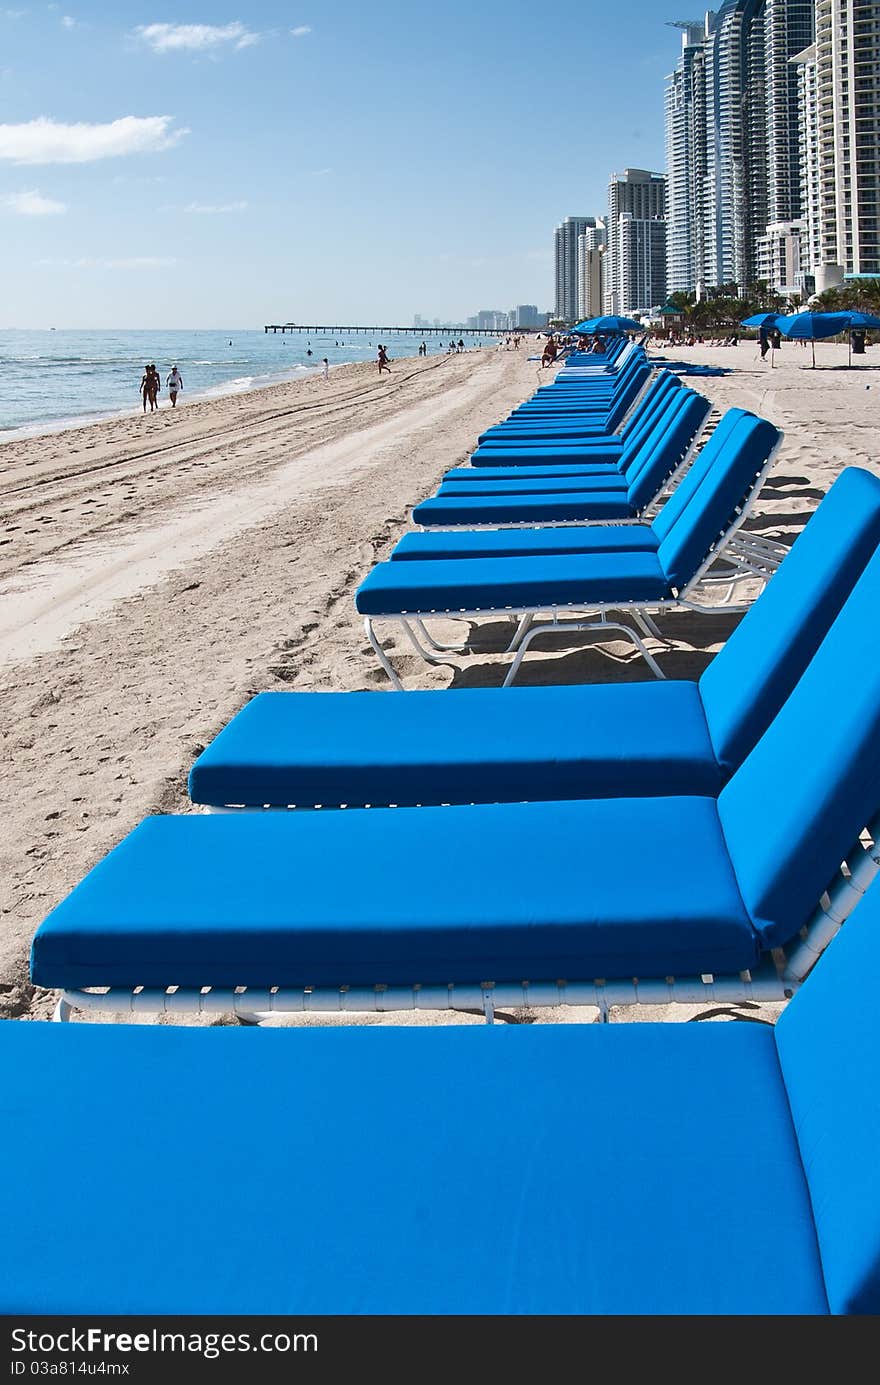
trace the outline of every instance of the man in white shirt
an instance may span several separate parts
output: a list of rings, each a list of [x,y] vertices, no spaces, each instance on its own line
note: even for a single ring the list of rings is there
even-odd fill
[[[183,389],[183,381],[177,366],[175,365],[166,380],[172,407],[176,407],[176,401],[178,392]]]

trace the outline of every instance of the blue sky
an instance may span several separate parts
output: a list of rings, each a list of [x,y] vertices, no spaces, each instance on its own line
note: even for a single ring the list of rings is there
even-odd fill
[[[0,1],[0,327],[247,327],[278,320],[410,323],[415,312],[452,319],[522,301],[552,307],[552,231],[562,215],[602,213],[609,172],[627,166],[663,167],[662,79],[675,63],[679,42],[657,0],[596,0],[540,5],[531,0],[450,0],[433,4],[354,0],[181,3],[171,7],[63,0],[58,4]]]

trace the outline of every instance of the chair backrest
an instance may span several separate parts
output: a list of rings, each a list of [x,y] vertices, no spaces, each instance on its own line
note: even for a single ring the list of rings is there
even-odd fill
[[[658,548],[658,557],[671,587],[681,592],[692,582],[720,537],[728,531],[779,441],[782,434],[772,424],[751,414],[743,414],[735,423],[729,435],[719,440],[720,424],[675,492],[688,487],[680,512],[670,525]]]
[[[653,380],[622,430],[620,435],[623,442],[622,459],[626,459],[639,447],[653,427],[670,397],[682,388],[681,381],[675,376],[660,375]]]
[[[772,948],[796,938],[861,831],[877,811],[880,797],[880,550],[876,550],[793,691],[718,798],[718,813],[743,900],[763,944]]]
[[[651,376],[651,369],[647,364],[641,363],[635,367],[627,380],[620,389],[607,415],[606,428],[608,432],[615,431],[635,401],[647,384]]]
[[[711,468],[713,458],[717,449],[732,435],[736,424],[746,413],[740,409],[730,409],[722,417],[696,457],[686,476],[667,500],[651,523],[659,540],[664,539],[698,493],[700,484]]]
[[[876,1079],[880,1060],[880,1006],[877,1001],[877,978],[880,973],[880,879],[874,883],[777,1022],[775,1030],[777,1050],[810,1195],[828,1301],[832,1313],[880,1314],[880,1181],[877,1162],[880,1145],[880,1085]]]
[[[635,512],[640,513],[656,496],[685,458],[690,448],[711,410],[710,402],[695,392],[682,390],[673,396],[673,403],[643,448],[641,456],[627,467],[624,474],[628,484],[628,500]]]
[[[793,689],[868,562],[880,544],[880,478],[858,468],[846,468],[828,492],[765,589],[701,677],[699,686],[713,747],[719,763],[730,773],[745,759]]]

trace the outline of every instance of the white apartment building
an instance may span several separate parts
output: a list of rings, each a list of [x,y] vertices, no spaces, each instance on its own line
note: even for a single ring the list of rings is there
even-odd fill
[[[682,29],[682,51],[675,69],[666,79],[665,109],[668,181],[668,290],[697,290],[728,283],[744,286],[759,277],[758,259],[766,260],[768,227],[800,218],[801,200],[798,77],[790,59],[812,39],[813,0],[728,0],[716,11],[707,11],[702,21],[679,21],[673,26]]]
[[[845,275],[880,275],[880,4],[875,0],[816,0],[815,80],[819,262],[814,265],[817,290]],[[812,117],[808,111],[803,118],[807,124]]]
[[[595,226],[589,228],[577,238],[577,319],[583,320],[601,315],[604,310],[604,264],[607,242],[607,231],[605,221],[597,218]]]
[[[556,301],[556,317],[565,322],[573,324],[577,318],[578,307],[577,252],[578,236],[597,226],[597,218],[584,216],[571,216],[565,218],[555,230],[554,241]]]
[[[606,312],[623,315],[662,304],[667,296],[666,245],[666,179],[664,174],[641,169],[625,169],[622,175],[612,174],[609,184],[609,206],[604,291]]]

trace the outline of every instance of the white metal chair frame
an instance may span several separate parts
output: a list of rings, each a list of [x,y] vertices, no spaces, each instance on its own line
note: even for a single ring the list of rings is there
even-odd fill
[[[530,644],[541,635],[557,633],[591,635],[602,639],[614,631],[630,641],[658,679],[665,676],[638,633],[629,624],[608,619],[609,613],[629,616],[643,635],[656,637],[665,646],[669,645],[651,617],[667,610],[689,609],[702,614],[715,614],[721,606],[730,611],[748,610],[748,602],[734,604],[731,596],[740,582],[757,579],[766,583],[780,562],[746,540],[735,548],[730,544],[754,506],[765,477],[773,465],[782,441],[780,437],[725,531],[721,534],[686,586],[670,598],[643,602],[622,602],[596,603],[588,607],[570,604],[525,608],[485,608],[384,613],[365,616],[364,627],[367,638],[395,690],[404,691],[403,685],[375,632],[375,621],[388,621],[400,625],[417,653],[427,663],[437,665],[446,662],[439,654],[467,654],[472,652],[469,644],[449,645],[436,641],[426,629],[426,618],[478,620],[492,615],[518,619],[517,631],[504,652],[515,656],[502,686],[512,686]],[[699,587],[708,588],[723,585],[728,588],[720,603],[702,605],[693,595]],[[579,610],[591,615],[589,620],[565,619]],[[726,570],[710,575],[711,568],[721,559],[726,565]]]
[[[601,1020],[607,1022],[610,1008],[652,1004],[729,1004],[781,1002],[791,998],[880,871],[880,813],[854,843],[827,891],[822,895],[810,919],[794,942],[766,954],[756,969],[732,975],[705,974],[691,977],[495,982],[437,985],[283,988],[230,987],[65,989],[61,994],[52,1018],[69,1022],[73,1010],[153,1015],[232,1014],[253,1023],[270,1014],[315,1013],[384,1013],[398,1011],[441,1010],[481,1012],[491,1024],[496,1010],[591,1006],[599,1009]]]

